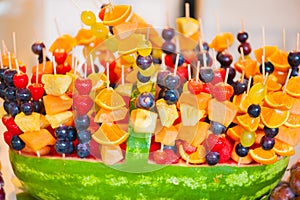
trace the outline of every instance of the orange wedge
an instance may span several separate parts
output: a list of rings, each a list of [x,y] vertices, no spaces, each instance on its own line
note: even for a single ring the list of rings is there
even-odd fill
[[[102,124],[98,130],[92,135],[92,137],[97,143],[102,144],[106,144],[117,145],[122,143],[127,139],[129,135],[128,132],[125,131],[120,128],[119,125],[112,123],[102,123]]]
[[[246,78],[249,78],[251,75],[252,77],[258,73],[259,73],[259,69],[257,63],[257,61],[256,60],[248,59],[243,59],[245,60],[240,60],[234,64],[235,69],[239,72],[242,73],[244,71],[245,74],[244,74]]]
[[[236,117],[237,120],[240,125],[244,127],[244,129],[245,129],[252,132],[256,131],[256,130],[258,127],[260,120],[260,118],[258,117],[254,118],[250,117],[248,113],[241,115]]]
[[[257,129],[256,134],[255,144],[260,144],[261,139],[264,135],[265,137],[265,135],[264,131],[260,130],[258,130]]]
[[[235,146],[239,143],[237,141],[234,145],[234,147],[231,154],[231,158],[236,162],[240,164],[250,164],[253,160],[251,156],[250,155],[249,153],[247,156],[243,157],[241,157],[238,155],[237,154],[235,150]]]
[[[282,86],[281,84],[277,82],[277,77],[274,75],[272,74],[268,76],[265,85],[266,83],[267,89],[267,91],[278,91],[280,90]],[[261,75],[255,75],[253,78],[253,85],[259,82],[260,83],[264,83],[264,80],[263,75],[259,74]]]
[[[290,112],[290,114],[287,120],[284,124],[288,127],[293,128],[299,128],[300,126],[300,115],[292,114]]]
[[[275,92],[271,92],[267,93],[266,98],[265,96],[265,101],[267,104],[269,106],[273,108],[283,109],[284,110],[291,109],[291,108],[293,104],[293,98],[286,93],[283,93],[282,91],[279,91]]]
[[[81,45],[88,45],[93,42],[96,38],[96,37],[92,31],[93,30],[89,30],[87,29],[81,28],[78,32],[75,37],[77,41],[78,44]]]
[[[230,46],[231,46],[234,40],[234,37],[232,33],[228,32],[223,32],[225,33],[221,33],[215,36],[210,44],[209,43],[210,48],[214,48],[216,52],[221,52],[226,49]]]
[[[262,62],[263,50],[265,50],[265,61],[267,61],[270,56],[271,56],[278,51],[279,51],[279,48],[276,46],[265,46],[260,48],[259,48],[253,51],[254,54],[257,61],[260,63]]]
[[[292,101],[293,101],[292,106],[289,111],[290,111],[291,114],[300,115],[300,99],[298,98],[293,98]]]
[[[254,149],[250,149],[249,153],[253,160],[257,162],[257,163],[264,164],[271,164],[275,163],[278,159],[278,158],[274,150],[273,149],[269,150],[265,150],[260,147]]]
[[[296,77],[292,77],[290,78],[286,87],[286,92],[292,96],[299,97],[300,97],[300,76],[294,76]]]
[[[229,137],[235,141],[239,141],[240,140],[240,136],[241,134],[245,129],[244,127],[240,125],[236,125],[236,126],[229,128],[226,133]]]
[[[288,119],[290,114],[288,110],[281,110],[272,108],[264,107],[266,106],[261,106],[261,119],[265,126],[269,127],[270,128],[275,128],[279,127],[285,123]]]
[[[110,123],[122,120],[125,118],[128,112],[128,109],[125,107],[120,107],[122,108],[111,110],[109,110],[104,108],[100,108],[100,110],[99,110],[94,118],[94,121],[98,123]]]
[[[191,154],[187,154],[184,150],[182,145],[179,145],[179,154],[180,154],[182,159],[186,160],[187,163],[196,164],[204,163],[205,161],[206,151],[203,145],[198,146],[196,152],[194,152]]]
[[[70,52],[74,46],[75,47],[77,44],[77,42],[75,38],[70,35],[66,34],[62,34],[64,35],[59,36],[51,45],[49,49],[50,52],[54,52],[56,50],[54,49],[60,48],[64,49],[66,52]]]
[[[105,88],[101,90],[95,98],[95,104],[96,102],[99,106],[109,110],[114,110],[119,109],[124,106],[126,105],[124,100],[121,95],[111,88]]]
[[[297,145],[300,140],[300,136],[299,131],[300,133],[300,128],[290,128],[284,125],[279,127],[279,131],[277,135],[276,134],[276,139],[277,139],[289,145],[293,146]]]
[[[287,144],[277,139],[275,139],[275,144],[273,148],[276,154],[282,156],[291,156],[295,154],[295,150],[293,146]]]
[[[115,26],[124,22],[129,16],[131,12],[132,8],[130,5],[110,5],[107,7],[105,7],[106,11],[104,15],[103,22],[104,25],[111,26]]]
[[[270,61],[274,66],[274,68],[280,71],[287,72],[290,68],[290,66],[288,62],[288,52],[283,51],[281,50],[277,50],[279,51],[275,51],[270,57],[269,55],[268,61]]]

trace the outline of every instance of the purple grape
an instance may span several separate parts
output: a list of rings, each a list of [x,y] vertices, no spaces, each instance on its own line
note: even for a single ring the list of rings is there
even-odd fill
[[[260,143],[261,147],[265,150],[269,150],[273,148],[275,144],[275,139],[271,137],[267,137],[266,135],[262,137]]]
[[[44,47],[45,49],[45,44],[43,42],[39,41],[35,42],[33,45],[32,43],[31,49],[34,54],[38,55],[42,54],[43,50]]]
[[[60,138],[58,139],[57,140],[55,144],[55,150],[58,152],[56,153],[65,154],[71,154],[74,150],[74,145],[71,140],[65,139]]]
[[[200,70],[199,76],[200,80],[204,82],[204,83],[208,83],[212,81],[214,78],[214,70],[210,67],[201,67]]]
[[[87,143],[81,144],[83,143],[79,143],[78,145],[77,143],[76,150],[78,157],[83,158],[85,158],[90,155],[90,145]]]
[[[24,142],[18,135],[14,135],[11,139],[10,143],[12,148],[15,150],[19,151],[23,149],[25,147],[25,143]]]
[[[203,57],[204,52],[201,52],[197,54],[197,58],[199,62],[200,60],[200,66],[205,66],[204,63],[205,65],[204,60],[204,55]],[[206,66],[211,66],[212,64],[212,59],[208,52],[205,53],[206,59]]]
[[[45,110],[43,101],[33,101],[35,100],[32,101],[34,112],[35,112],[43,114],[45,113]]]
[[[279,128],[270,128],[266,126],[264,126],[264,132],[267,137],[269,137],[273,138],[278,134],[279,130]]]
[[[260,105],[256,104],[252,104],[248,107],[247,112],[248,113],[250,117],[255,118],[259,116],[261,112],[261,108]]]
[[[77,136],[77,132],[76,128],[72,126],[68,126],[68,133],[67,138],[72,141],[76,140]]]
[[[298,67],[300,64],[300,52],[298,51],[291,51],[290,53],[289,51],[288,58],[288,63],[289,63],[291,67]]]
[[[91,132],[88,130],[81,130],[77,132],[78,139],[79,143],[83,143],[81,144],[87,143],[91,140],[92,136],[91,138]]]
[[[169,27],[164,29],[163,29],[162,33],[162,37],[163,39],[168,41],[172,40],[175,35],[175,30],[173,28]]]
[[[77,116],[75,120],[75,123],[77,130],[84,130],[88,128],[90,124],[90,120],[89,116],[85,115],[80,115],[82,116]]]
[[[62,125],[58,127],[55,129],[55,134],[57,138],[62,139],[66,139],[68,136],[68,127],[64,125]]]
[[[240,32],[237,34],[237,38],[239,42],[243,43],[247,41],[248,37],[248,33],[246,32]]]
[[[143,76],[138,70],[137,77],[138,81],[140,81],[142,83],[147,83],[150,79],[152,77],[148,76]]]
[[[171,73],[170,73],[165,77],[164,82],[165,82],[164,84],[168,89],[173,90],[179,87],[180,83],[180,77],[178,75]]]
[[[20,108],[21,112],[22,112],[26,115],[31,115],[34,110],[34,107],[32,102],[25,102],[21,104]]]
[[[5,195],[4,187],[0,187],[0,200],[5,200],[6,198],[5,199],[6,193]]]
[[[136,60],[136,62],[137,66],[143,70],[145,70],[151,66],[152,62],[153,62],[152,57],[151,55],[145,56],[143,56],[139,55]]]
[[[18,88],[16,92],[16,99],[21,102],[25,102],[30,101],[31,97],[31,93],[29,89],[27,88]]]
[[[13,79],[14,75],[17,74],[17,71],[13,69],[9,69],[5,70],[5,71],[3,75],[3,78],[6,85],[10,86],[14,86]]]
[[[241,47],[243,50],[243,54],[245,55],[249,55],[251,53],[252,49],[250,43],[246,42],[242,43],[238,46],[238,52],[241,53]]]
[[[236,152],[238,156],[243,157],[247,156],[249,151],[249,147],[245,147],[240,143],[238,143],[235,148],[235,152]]]
[[[233,60],[233,58],[231,54],[225,52],[221,52],[220,54],[220,51],[217,55],[217,61],[219,61],[219,62],[222,66],[226,67],[230,66]]]
[[[173,42],[169,41],[165,41],[162,46],[162,51],[167,54],[171,54],[176,52],[176,46]]]
[[[148,92],[144,92],[140,94],[139,94],[136,100],[136,107],[139,108],[149,109],[153,108],[153,107],[155,104],[155,99],[152,93]]]
[[[244,93],[247,89],[248,84],[248,80],[244,79],[244,82],[239,82],[241,81],[234,82],[233,86],[234,92],[235,95],[239,95]]]
[[[14,118],[19,112],[20,114],[20,109],[18,103],[14,101],[12,101],[8,103],[8,114],[12,115]]]
[[[157,75],[157,85],[162,88],[166,87],[165,82],[165,80],[164,82],[166,76],[171,73],[169,70],[165,70],[163,71],[159,71]]]
[[[219,162],[220,158],[220,154],[217,152],[211,152],[213,151],[209,152],[206,154],[206,161],[208,165],[215,165]]]
[[[226,129],[226,127],[220,123],[219,123],[215,121],[211,121],[210,124],[209,130],[215,134],[215,135],[219,135],[223,133],[225,133]]]

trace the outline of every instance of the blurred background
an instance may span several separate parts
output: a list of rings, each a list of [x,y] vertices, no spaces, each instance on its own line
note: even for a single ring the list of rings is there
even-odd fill
[[[167,15],[168,17],[170,26],[175,27],[175,21],[176,17],[184,16],[184,3],[189,2],[191,6],[191,16],[197,19],[201,18],[202,22],[204,37],[205,41],[210,42],[216,34],[218,29],[222,32],[232,32],[235,36],[241,29],[242,19],[245,27],[250,36],[249,41],[253,50],[262,46],[262,27],[264,27],[266,45],[276,45],[283,49],[283,29],[285,29],[286,38],[285,42],[287,52],[296,48],[296,35],[300,30],[300,26],[299,22],[300,16],[300,0],[263,0],[253,0],[249,1],[239,0],[191,0],[187,1],[181,0],[113,0],[112,3],[117,4],[131,4],[134,11],[155,27],[160,28],[164,27],[167,23]],[[98,14],[101,3],[108,3],[108,1],[102,0],[12,0],[0,0],[0,40],[3,40],[10,51],[13,51],[13,31],[16,35],[16,50],[17,58],[29,67],[35,65],[36,56],[31,51],[31,45],[37,40],[41,40],[45,43],[46,47],[50,47],[51,43],[61,34],[68,34],[75,36],[78,30],[81,26],[80,15],[81,10],[91,10]],[[0,158],[3,166],[3,170],[5,179],[10,180],[12,172],[7,158],[7,147],[4,143],[2,138],[0,138]],[[9,195],[9,199],[15,199],[13,188],[12,184],[6,181],[6,190]],[[230,50],[232,54],[237,55],[237,47],[238,43],[236,40]],[[299,150],[290,163],[292,163],[300,157]],[[0,130],[4,130],[2,124]],[[80,8],[75,6],[74,1]]]

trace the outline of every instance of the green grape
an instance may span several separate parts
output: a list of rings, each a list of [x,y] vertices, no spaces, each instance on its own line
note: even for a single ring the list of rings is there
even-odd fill
[[[146,40],[147,41],[143,40],[139,42],[137,46],[137,50],[139,54],[139,55],[143,56],[147,56],[151,54],[152,49],[152,45],[151,42]]]
[[[88,11],[86,10],[82,12],[81,15],[81,20],[83,23],[84,24],[88,26],[90,26],[94,24],[95,22],[96,24],[96,18],[95,14],[91,11]]]
[[[92,26],[91,24],[91,29],[92,31],[97,37],[105,39],[108,35],[108,31],[109,32],[107,28],[104,24],[100,22],[98,22],[94,23]]]
[[[261,103],[264,98],[265,98],[267,89],[266,90],[266,86],[262,83],[256,83],[256,84],[252,86],[248,94],[248,97],[251,103],[256,104],[257,104]]]
[[[253,145],[256,139],[256,135],[255,132],[246,131],[246,130],[242,132],[240,136],[240,140],[241,144],[245,147],[249,147]]]

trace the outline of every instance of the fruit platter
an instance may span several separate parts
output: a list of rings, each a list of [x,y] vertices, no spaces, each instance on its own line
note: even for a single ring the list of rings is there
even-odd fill
[[[288,52],[276,46],[264,45],[253,50],[248,40],[250,36],[243,27],[239,33],[220,32],[209,42],[203,38],[201,22],[189,16],[189,12],[183,17],[176,18],[176,27],[155,28],[134,12],[131,5],[114,5],[110,3],[101,6],[98,13],[81,9],[80,14],[82,25],[74,36],[63,34],[54,40],[49,48],[41,41],[35,41],[31,47],[33,56],[37,56],[37,64],[30,69],[3,45],[1,54],[0,83],[0,96],[3,102],[2,122],[7,129],[2,135],[10,148],[8,152],[13,170],[21,184],[21,188],[33,198],[42,199],[253,199],[268,198],[281,179],[300,139],[300,79],[299,75],[300,53],[299,48]],[[240,43],[234,53],[240,57],[234,61],[231,47],[234,42]]]

